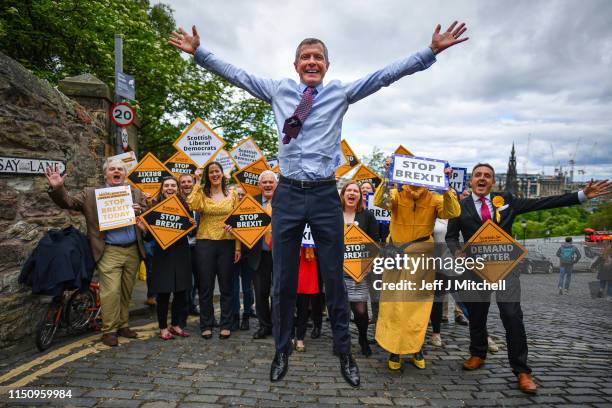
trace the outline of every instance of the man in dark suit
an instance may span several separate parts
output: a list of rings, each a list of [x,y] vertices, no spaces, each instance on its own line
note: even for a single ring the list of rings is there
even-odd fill
[[[525,199],[516,197],[509,193],[490,193],[495,181],[495,172],[491,164],[479,163],[473,168],[470,183],[473,193],[461,201],[461,216],[449,221],[446,237],[446,241],[451,251],[457,256],[463,256],[459,240],[460,233],[465,243],[473,236],[486,220],[492,220],[510,235],[515,217],[520,214],[538,210],[575,205],[592,198],[612,192],[612,184],[606,181],[590,182],[582,191],[537,199]],[[515,269],[506,278],[506,290],[497,292],[496,297],[501,319],[506,330],[506,337],[509,361],[513,371],[517,377],[520,390],[529,393],[535,393],[537,388],[531,376],[531,370],[527,364],[527,344],[522,312],[520,304],[520,288],[519,271]],[[484,364],[487,351],[487,330],[486,326],[491,294],[488,290],[470,294],[470,300],[467,304],[469,315],[470,337],[470,358],[463,363],[464,370],[476,370]]]
[[[253,339],[262,339],[272,334],[272,323],[270,297],[272,281],[272,272],[273,266],[270,242],[271,233],[266,233],[254,246],[249,252],[247,256],[247,261],[250,268],[254,271],[253,278],[253,282],[255,290],[256,312],[259,323],[259,328],[253,335]],[[270,214],[271,211],[271,203],[277,184],[276,174],[268,170],[261,173],[259,180],[259,187],[263,193],[255,198]]]

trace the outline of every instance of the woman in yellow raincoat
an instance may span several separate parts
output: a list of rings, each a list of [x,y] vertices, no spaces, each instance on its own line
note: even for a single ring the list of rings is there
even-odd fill
[[[428,188],[404,185],[401,189],[391,188],[387,180],[378,187],[374,197],[375,205],[391,211],[390,233],[387,242],[396,246],[411,243],[403,252],[413,257],[433,256],[433,241],[432,234],[436,218],[448,219],[458,217],[461,211],[458,199],[454,189],[450,188],[442,195],[429,191]],[[424,369],[425,365],[422,349],[433,303],[433,291],[383,290],[381,295],[378,320],[376,328],[376,340],[380,346],[391,353],[388,362],[389,369],[398,371],[401,367],[400,355],[413,354],[411,361],[417,368]],[[413,281],[420,289],[422,280],[431,281],[434,276],[434,266],[430,268],[420,268],[414,272],[408,269],[386,270],[383,276],[383,283],[392,282]],[[444,173],[449,174],[453,169],[447,168]],[[385,165],[389,168],[390,158]]]

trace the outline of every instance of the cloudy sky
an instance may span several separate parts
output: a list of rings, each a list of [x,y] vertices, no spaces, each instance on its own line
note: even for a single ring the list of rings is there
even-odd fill
[[[571,158],[576,160],[576,181],[589,177],[612,178],[612,2],[608,0],[562,1],[430,1],[425,3],[396,0],[378,1],[352,0],[312,1],[163,0],[173,8],[177,24],[186,27],[197,26],[204,44],[220,57],[257,75],[274,78],[297,77],[292,64],[295,47],[304,37],[316,37],[325,41],[330,51],[330,68],[325,79],[354,80],[399,58],[429,45],[434,27],[439,22],[446,28],[454,19],[467,22],[469,40],[443,52],[430,69],[405,78],[352,106],[344,120],[343,135],[358,155],[369,154],[374,145],[390,153],[401,143],[420,156],[445,159],[455,166],[470,167],[478,161],[487,161],[505,173],[512,142],[516,145],[519,172],[550,174],[559,163],[566,169]]]

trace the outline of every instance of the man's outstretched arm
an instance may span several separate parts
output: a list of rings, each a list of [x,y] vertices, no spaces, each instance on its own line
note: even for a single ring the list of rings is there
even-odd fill
[[[171,33],[168,43],[176,48],[192,55],[194,55],[196,63],[206,68],[227,80],[234,85],[245,90],[255,97],[264,101],[270,103],[277,87],[277,82],[273,80],[260,78],[220,59],[200,44],[200,38],[197,29],[194,25],[192,28],[192,34],[187,33],[181,26],[178,33],[175,31]]]
[[[467,29],[464,22],[457,26],[457,21],[454,21],[444,33],[440,33],[442,27],[438,24],[433,33],[430,46],[410,56],[394,62],[383,68],[370,74],[363,78],[347,85],[346,92],[349,103],[354,103],[363,98],[368,96],[382,88],[388,86],[403,77],[429,68],[436,60],[435,55],[450,47],[469,39],[469,37],[461,38]]]

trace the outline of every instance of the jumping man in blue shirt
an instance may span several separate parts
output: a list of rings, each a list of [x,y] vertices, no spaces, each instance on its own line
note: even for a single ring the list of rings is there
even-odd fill
[[[304,39],[296,49],[294,67],[299,76],[300,82],[289,79],[275,80],[260,78],[221,60],[200,44],[200,38],[194,25],[191,35],[182,28],[172,34],[169,43],[177,48],[194,56],[197,63],[260,99],[272,104],[279,136],[279,159],[281,171],[280,181],[272,203],[272,243],[273,257],[272,320],[276,351],[270,374],[271,381],[279,381],[286,375],[291,349],[290,337],[296,299],[300,244],[305,223],[309,224],[317,247],[333,334],[335,351],[339,355],[341,372],[345,380],[354,387],[360,384],[359,370],[350,350],[348,298],[343,278],[343,218],[335,180],[335,169],[340,164],[342,120],[349,105],[410,74],[426,69],[436,61],[435,55],[447,48],[467,40],[460,37],[467,29],[464,23],[454,22],[444,33],[438,24],[433,34],[430,46],[408,57],[399,60],[354,82],[346,83],[334,80],[324,85],[323,80],[329,67],[328,50],[323,42],[313,38]]]

